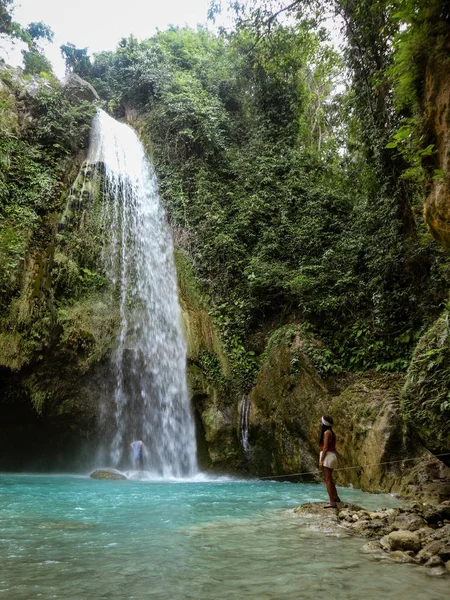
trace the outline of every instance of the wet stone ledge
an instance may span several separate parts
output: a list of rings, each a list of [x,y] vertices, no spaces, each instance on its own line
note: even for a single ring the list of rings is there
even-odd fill
[[[393,509],[370,511],[356,505],[347,503],[339,503],[336,509],[331,508],[325,509],[323,503],[314,503],[304,504],[294,509],[294,513],[303,517],[320,518],[325,527],[340,530],[344,529],[348,534],[371,538],[362,548],[362,552],[369,555],[375,560],[388,560],[395,563],[409,563],[426,567],[426,571],[430,576],[450,576],[450,500],[437,504],[415,502],[407,506]]]

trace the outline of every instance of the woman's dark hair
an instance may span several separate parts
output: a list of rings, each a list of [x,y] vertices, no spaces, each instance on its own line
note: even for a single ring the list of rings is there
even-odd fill
[[[332,434],[334,442],[336,437],[334,432],[332,430],[333,421],[332,417],[325,415],[322,418],[332,425],[329,426],[321,424],[321,432],[320,436],[319,445],[322,445],[324,442],[324,435],[326,431],[330,430]]]

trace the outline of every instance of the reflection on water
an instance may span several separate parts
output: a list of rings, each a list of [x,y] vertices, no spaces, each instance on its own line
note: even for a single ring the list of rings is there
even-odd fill
[[[395,599],[439,600],[448,597],[448,580],[430,579],[424,568],[375,562],[359,551],[365,540],[319,531],[312,522],[293,515],[289,508],[308,501],[327,501],[325,486],[266,482],[223,481],[180,483],[137,481],[101,481],[72,477],[0,476],[0,557],[3,572],[0,576],[0,595],[9,600],[39,598],[82,599],[106,598],[217,599],[320,599],[337,598],[374,600]],[[342,498],[372,508],[394,506],[399,503],[393,497],[364,494],[353,490],[342,490]]]

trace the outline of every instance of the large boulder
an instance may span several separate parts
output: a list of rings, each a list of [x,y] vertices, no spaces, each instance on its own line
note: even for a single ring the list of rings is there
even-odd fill
[[[90,475],[91,478],[99,480],[125,480],[128,478],[118,471],[114,469],[98,469],[93,472]]]
[[[99,101],[100,98],[94,87],[89,83],[74,73],[71,73],[64,78],[63,83],[63,87],[69,98],[76,102],[85,101]]]
[[[415,532],[401,530],[389,533],[389,544],[392,551],[400,550],[405,551],[409,551],[418,552],[421,546],[420,539],[419,535]]]

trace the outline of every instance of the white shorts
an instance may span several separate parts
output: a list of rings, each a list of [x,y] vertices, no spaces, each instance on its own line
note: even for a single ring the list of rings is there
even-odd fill
[[[335,452],[327,451],[324,462],[323,461],[323,466],[328,468],[333,469],[337,468],[338,462]],[[321,460],[322,456],[322,450],[320,453],[319,461]]]

